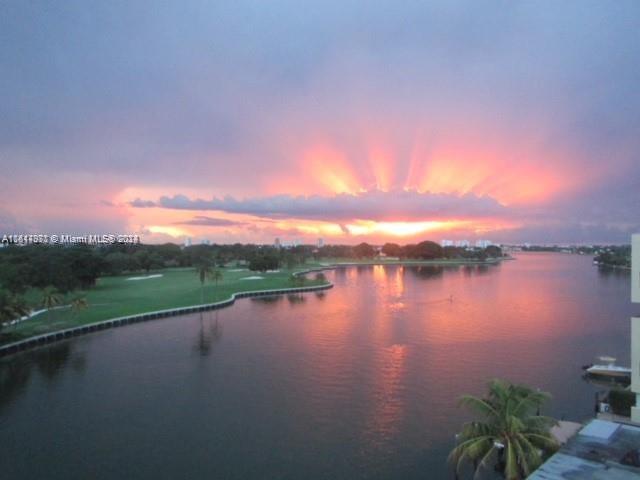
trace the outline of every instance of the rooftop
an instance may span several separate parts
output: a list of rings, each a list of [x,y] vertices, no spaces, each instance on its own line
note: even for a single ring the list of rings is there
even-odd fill
[[[640,476],[640,427],[602,420],[591,420],[579,433],[572,438],[555,454],[528,478],[532,480],[565,480],[574,479],[597,480],[637,480]]]

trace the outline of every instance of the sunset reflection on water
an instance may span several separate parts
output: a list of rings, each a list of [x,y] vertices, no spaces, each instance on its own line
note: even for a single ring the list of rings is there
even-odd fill
[[[41,465],[68,463],[79,454],[87,465],[101,461],[127,469],[121,458],[134,454],[140,478],[158,478],[156,462],[145,454],[151,447],[172,461],[163,465],[163,473],[173,478],[203,476],[251,479],[268,477],[325,479],[449,478],[446,457],[461,423],[470,417],[456,405],[463,393],[481,394],[488,379],[499,376],[551,392],[554,398],[543,413],[579,421],[592,415],[594,388],[581,379],[581,366],[601,354],[615,355],[624,364],[629,354],[629,277],[595,270],[588,257],[554,254],[520,254],[517,259],[494,266],[365,266],[341,268],[325,273],[335,287],[321,295],[311,294],[243,300],[203,321],[197,314],[137,324],[75,339],[67,344],[82,355],[82,374],[75,372],[72,361],[54,365],[55,375],[35,368],[31,354],[18,355],[13,368],[4,368],[4,388],[10,393],[0,410],[0,424],[15,437],[0,454],[13,477],[37,478],[39,473],[23,452],[38,452]],[[55,445],[47,441],[62,424],[72,436],[58,436]],[[90,478],[95,472],[73,462],[81,477]],[[176,449],[174,439],[179,437],[189,448]],[[91,445],[111,444],[111,449],[93,449]]]

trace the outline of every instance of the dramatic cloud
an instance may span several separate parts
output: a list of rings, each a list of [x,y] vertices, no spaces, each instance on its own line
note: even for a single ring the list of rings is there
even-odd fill
[[[186,195],[162,196],[158,202],[135,200],[131,206],[147,207],[154,206],[170,209],[201,211],[211,210],[269,218],[291,218],[342,222],[356,219],[382,221],[438,220],[456,218],[493,217],[505,214],[507,209],[490,197],[479,197],[473,194],[462,195],[421,193],[413,191],[373,191],[356,194],[341,194],[333,196],[302,196],[280,195],[239,200],[228,196],[221,199],[215,198],[210,200],[190,199]]]
[[[447,1],[411,2],[349,0],[316,2],[206,2],[166,3],[144,0],[132,4],[115,1],[81,2],[4,2],[0,16],[0,190],[6,200],[2,207],[32,231],[66,228],[77,232],[108,229],[149,232],[148,241],[198,234],[216,241],[268,241],[279,231],[316,236],[319,222],[334,222],[336,239],[352,240],[357,219],[393,222],[468,219],[454,234],[462,236],[487,232],[493,239],[567,241],[572,235],[558,226],[574,226],[574,241],[602,240],[628,241],[628,232],[637,227],[640,204],[640,97],[635,93],[640,82],[640,3],[633,1],[503,2]],[[250,223],[217,229],[189,222],[186,211],[222,211],[229,221]],[[255,226],[254,217],[276,220],[299,217],[308,223]]]
[[[148,200],[143,200],[139,198],[137,198],[133,200],[129,202],[128,201],[129,205],[135,208],[151,208],[156,206],[156,202]]]
[[[239,226],[246,225],[246,222],[240,222],[227,219],[207,217],[208,216],[196,216],[193,218],[185,221],[175,222],[176,225],[190,225],[197,226],[218,227]]]

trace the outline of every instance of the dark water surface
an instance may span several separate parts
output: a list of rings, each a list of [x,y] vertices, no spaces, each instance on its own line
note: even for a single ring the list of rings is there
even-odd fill
[[[593,267],[589,257],[557,254],[520,254],[517,260],[493,267],[418,268],[400,267],[354,267],[328,273],[336,288],[322,294],[239,301],[233,307],[217,312],[158,320],[97,333],[2,360],[0,367],[0,478],[13,479],[392,479],[452,478],[444,460],[461,423],[469,417],[455,405],[462,393],[482,393],[488,378],[503,377],[549,391],[555,396],[545,413],[578,421],[592,415],[595,388],[581,380],[581,366],[602,354],[617,356],[624,365],[629,363],[629,318],[636,308],[629,303],[629,272],[602,272]]]

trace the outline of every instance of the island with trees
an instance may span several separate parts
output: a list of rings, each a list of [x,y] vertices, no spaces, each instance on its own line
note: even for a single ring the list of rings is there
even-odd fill
[[[624,245],[622,246],[609,246],[600,248],[594,257],[594,264],[603,267],[607,267],[627,269],[631,269],[631,245]]]

